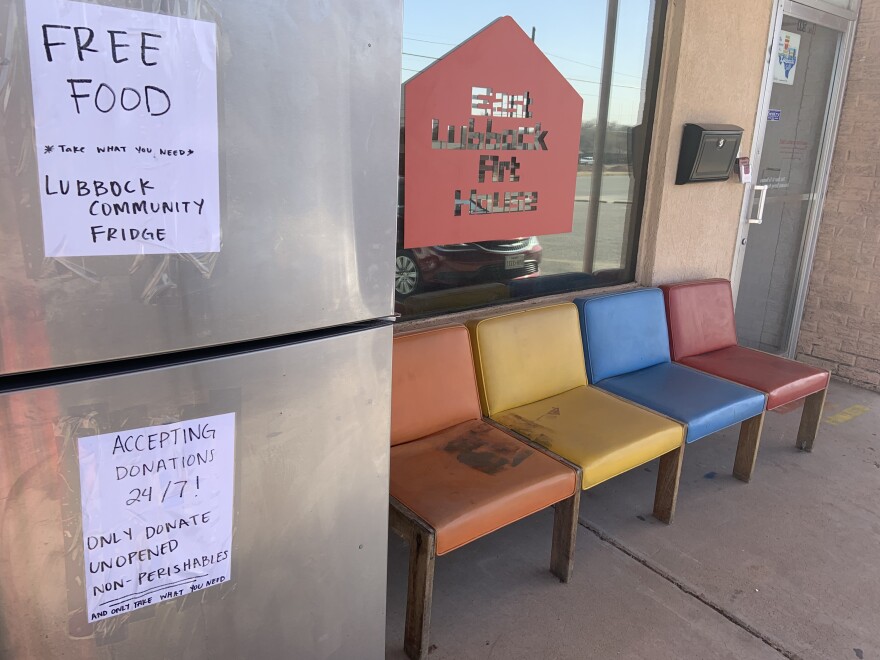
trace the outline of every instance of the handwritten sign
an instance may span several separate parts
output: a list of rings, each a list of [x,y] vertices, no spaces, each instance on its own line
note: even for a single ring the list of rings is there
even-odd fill
[[[219,252],[220,230],[217,95],[216,26],[212,23],[67,0],[27,0],[27,20],[45,257]]]
[[[191,593],[229,580],[232,530],[235,413],[231,413],[177,423],[79,438],[86,596],[88,619],[93,622]]]

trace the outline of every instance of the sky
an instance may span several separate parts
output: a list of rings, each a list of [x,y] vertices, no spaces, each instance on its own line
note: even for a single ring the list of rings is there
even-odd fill
[[[530,0],[404,0],[403,77],[405,81],[500,16],[511,15],[527,33],[536,28],[536,43],[584,98],[584,120],[595,118],[598,104],[607,6],[605,0],[554,0],[550,3]],[[609,113],[609,121],[630,125],[637,123],[642,91],[649,18],[653,0],[620,0]]]

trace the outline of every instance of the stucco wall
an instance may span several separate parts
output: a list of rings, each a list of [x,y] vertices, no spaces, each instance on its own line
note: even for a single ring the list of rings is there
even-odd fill
[[[798,346],[798,358],[826,368],[840,378],[880,392],[880,156],[880,0],[863,0],[847,82],[838,136],[835,149]]]
[[[640,284],[649,285],[685,279],[730,276],[744,190],[735,175],[727,182],[674,186],[683,124],[690,122],[739,124],[745,131],[740,154],[749,155],[762,77],[773,0],[670,0],[667,21],[661,77],[636,277]]]

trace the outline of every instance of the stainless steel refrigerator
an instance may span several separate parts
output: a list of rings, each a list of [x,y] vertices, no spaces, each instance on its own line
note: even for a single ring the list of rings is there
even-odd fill
[[[398,159],[401,0],[263,0],[96,0],[84,4],[193,19],[215,25],[220,246],[216,252],[47,256],[45,202],[35,115],[25,0],[0,1],[0,658],[381,658],[384,652],[391,346]],[[99,51],[101,34],[58,30],[56,41]],[[111,57],[150,62],[149,40],[119,51],[120,33]],[[161,443],[190,427],[193,451],[176,454]],[[210,499],[213,536],[186,528],[210,519],[196,504]],[[204,419],[227,423],[225,435],[206,442]],[[215,450],[225,455],[225,467],[201,466]],[[103,610],[97,613],[90,599],[104,593]]]

